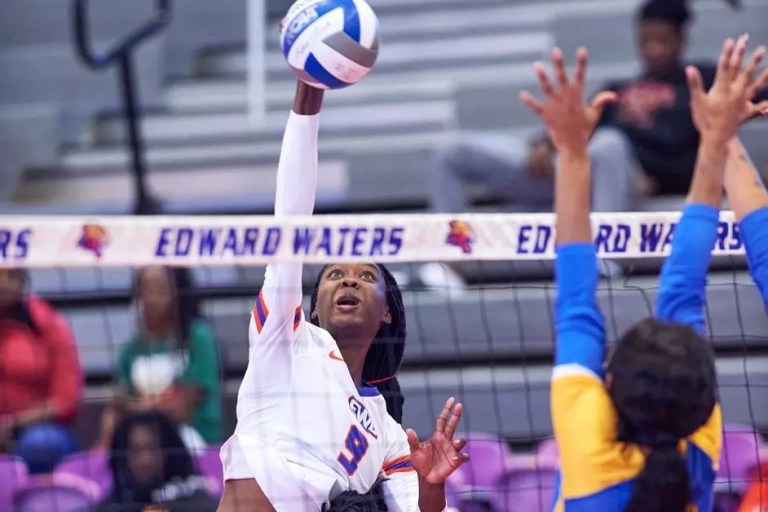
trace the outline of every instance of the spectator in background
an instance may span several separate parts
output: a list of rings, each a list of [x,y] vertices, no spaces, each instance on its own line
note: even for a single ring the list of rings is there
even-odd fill
[[[700,136],[692,123],[683,59],[690,15],[686,0],[649,0],[639,8],[636,18],[636,37],[644,71],[634,79],[611,82],[599,89],[618,92],[619,101],[605,109],[589,147],[593,170],[593,210],[599,212],[631,211],[639,195],[685,195],[690,184]],[[555,150],[545,135],[529,142],[490,133],[465,133],[460,135],[440,153],[433,180],[431,206],[436,212],[459,213],[468,211],[467,184],[483,184],[494,194],[526,210],[547,210],[552,200]],[[461,286],[461,278],[448,268],[429,263],[420,269],[420,279],[431,286]],[[697,63],[707,90],[713,82],[716,68],[713,63]],[[767,98],[765,91],[756,101]]]
[[[181,438],[174,422],[162,413],[155,411],[148,411],[128,415],[118,423],[111,441],[109,462],[113,481],[113,490],[109,497],[97,507],[94,512],[139,512],[145,510],[166,510],[170,512],[214,512],[219,504],[207,492],[204,478],[198,474],[193,459]]]
[[[15,453],[25,460],[31,473],[49,473],[61,458],[77,450],[76,440],[68,428],[77,414],[82,396],[83,376],[72,334],[64,318],[40,298],[26,293],[26,273],[16,269],[0,269],[0,451]]]
[[[595,211],[626,211],[632,208],[638,181],[642,183],[640,190],[647,193],[685,195],[691,180],[699,138],[692,121],[683,60],[690,14],[685,0],[650,0],[641,6],[637,14],[636,32],[639,52],[644,68],[642,74],[632,79],[611,82],[600,89],[619,93],[619,101],[606,109],[591,140],[590,151],[595,173],[593,201]],[[439,212],[467,212],[466,184],[476,182],[487,185],[510,201],[542,208],[551,201],[555,151],[546,137],[535,138],[528,146],[521,141],[490,134],[462,135],[441,154],[434,181],[432,207]],[[706,90],[712,85],[716,68],[714,63],[698,63]],[[768,98],[767,90],[754,101]]]
[[[108,409],[102,428],[102,446],[110,434],[110,426],[124,411],[133,412],[154,409],[162,411],[179,424],[182,437],[189,449],[197,449],[209,444],[220,443],[222,436],[222,416],[218,356],[213,332],[201,318],[197,299],[190,295],[191,280],[187,270],[162,267],[148,267],[139,272],[136,279],[135,293],[138,305],[140,323],[138,332],[121,350],[118,363],[118,399],[115,407]]]

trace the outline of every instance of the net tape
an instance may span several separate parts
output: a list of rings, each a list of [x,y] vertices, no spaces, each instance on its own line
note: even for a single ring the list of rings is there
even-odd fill
[[[380,263],[445,261],[544,260],[553,258],[556,237],[553,214],[386,215],[344,215],[293,217],[254,216],[82,217],[0,217],[0,267],[101,267],[161,265],[263,265],[273,261],[317,264],[372,259]],[[594,239],[599,254],[611,259],[661,257],[668,255],[679,212],[597,213],[592,215]],[[745,254],[733,212],[721,212],[719,234],[713,251],[714,255],[733,256]]]

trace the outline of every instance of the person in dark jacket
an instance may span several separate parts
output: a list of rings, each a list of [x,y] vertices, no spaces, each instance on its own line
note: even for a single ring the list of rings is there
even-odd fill
[[[110,469],[112,474],[113,490],[109,497],[95,508],[93,512],[140,512],[149,506],[173,512],[214,512],[219,503],[208,494],[204,478],[198,473],[192,457],[180,437],[178,426],[168,417],[158,411],[147,411],[126,416],[117,426],[114,433],[110,450]]]

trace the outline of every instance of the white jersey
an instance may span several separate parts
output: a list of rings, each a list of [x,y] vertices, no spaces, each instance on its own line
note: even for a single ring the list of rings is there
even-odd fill
[[[302,265],[274,263],[268,266],[263,287],[251,316],[249,336],[249,364],[238,394],[236,431],[222,449],[225,479],[255,478],[277,511],[317,512],[340,493],[351,490],[365,495],[381,478],[388,507],[392,512],[418,511],[418,478],[410,462],[410,450],[405,432],[386,411],[385,401],[375,388],[357,388],[334,340],[328,332],[306,321],[299,305],[302,298]],[[317,116],[300,116],[292,113],[285,133],[277,181],[276,216],[310,214],[313,208],[317,170]]]

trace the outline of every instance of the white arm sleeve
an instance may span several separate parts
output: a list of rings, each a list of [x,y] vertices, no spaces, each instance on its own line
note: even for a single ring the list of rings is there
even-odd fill
[[[401,426],[390,417],[387,427],[389,436],[392,440],[382,471],[386,479],[382,484],[382,488],[385,501],[390,512],[419,512],[419,483],[418,476],[410,462],[410,449],[406,435]]]
[[[263,398],[269,391],[284,392],[291,379],[293,342],[303,327],[303,315],[300,308],[302,297],[302,264],[274,262],[267,266],[264,283],[251,314],[249,332],[249,364],[240,392],[255,393]],[[306,116],[291,112],[284,133],[276,180],[275,217],[280,218],[296,215],[308,215],[313,213],[318,171],[318,138],[319,122],[318,115]]]

